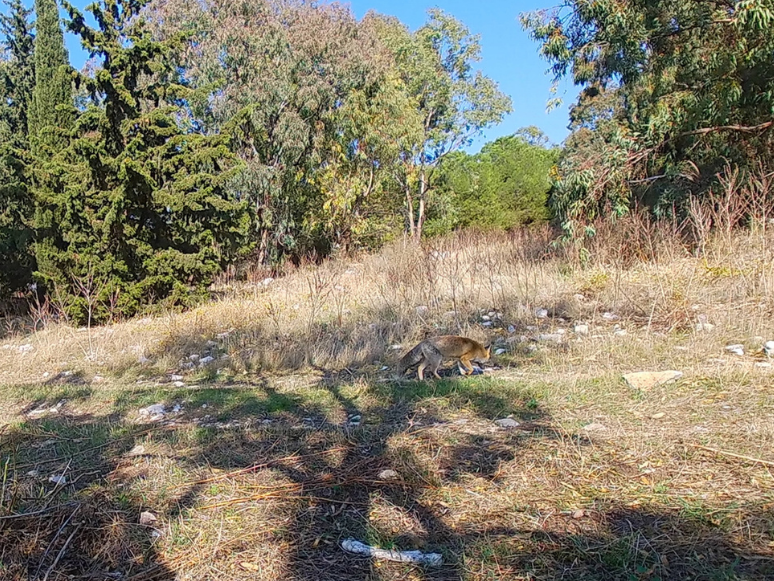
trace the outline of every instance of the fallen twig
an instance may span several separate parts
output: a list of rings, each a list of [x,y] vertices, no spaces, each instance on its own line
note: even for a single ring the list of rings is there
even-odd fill
[[[774,462],[764,460],[748,456],[738,454],[715,448],[700,445],[696,444],[690,444],[694,447],[706,451],[726,456],[744,460],[763,465],[768,466],[774,466]]]

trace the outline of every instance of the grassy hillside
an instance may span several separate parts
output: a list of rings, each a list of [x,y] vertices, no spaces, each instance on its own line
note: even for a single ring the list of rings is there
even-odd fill
[[[41,311],[34,333],[28,321],[8,321],[0,349],[0,577],[11,579],[445,579],[770,579],[774,575],[773,368],[761,346],[774,338],[774,238],[766,233],[729,235],[708,241],[701,255],[688,252],[669,234],[630,223],[599,242],[584,265],[550,249],[548,234],[446,238],[419,249],[397,245],[373,256],[300,268],[279,279],[220,285],[216,300],[190,311],[81,330],[53,322]],[[421,383],[393,378],[399,355],[423,337],[444,332],[493,341],[498,353],[480,375],[462,378],[450,362],[442,381]],[[349,537],[380,547],[442,553],[444,565],[424,568],[345,554],[340,543]],[[636,391],[622,380],[625,372],[682,371],[679,381]],[[510,417],[519,424],[508,429],[495,422]],[[743,356],[725,349],[741,343]]]

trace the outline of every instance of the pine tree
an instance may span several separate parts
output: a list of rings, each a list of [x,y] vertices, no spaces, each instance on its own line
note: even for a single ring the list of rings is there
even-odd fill
[[[71,143],[51,159],[51,181],[38,193],[40,206],[37,254],[40,281],[66,301],[69,314],[77,320],[132,314],[152,302],[164,300],[167,304],[185,304],[204,291],[221,268],[242,251],[250,223],[247,205],[229,195],[226,183],[238,169],[238,162],[230,151],[227,134],[207,136],[195,131],[195,124],[189,122],[185,88],[175,82],[176,70],[170,65],[168,55],[176,40],[156,42],[138,17],[144,3],[131,0],[105,0],[89,7],[100,27],[97,31],[87,25],[81,12],[65,3],[71,18],[68,28],[81,36],[86,48],[103,63],[94,76],[79,75],[76,84],[91,95],[92,104],[78,117]]]
[[[69,60],[60,23],[56,0],[35,0],[36,19],[35,56],[35,82],[29,116],[29,131],[33,153],[47,155],[66,143],[66,131],[72,126],[72,80],[69,68]]]
[[[34,38],[31,32],[32,27],[29,20],[32,11],[25,8],[20,0],[3,1],[10,11],[7,15],[0,15],[0,31],[4,37],[2,43],[7,60],[0,64],[0,93],[4,97],[0,102],[0,121],[5,123],[8,131],[16,146],[25,144],[28,130],[27,118],[35,80],[34,57]]]
[[[33,40],[29,18],[31,11],[26,9],[20,0],[5,3],[9,9],[8,15],[0,15],[0,32],[4,36],[0,42],[2,58],[0,62],[0,298],[4,298],[14,291],[21,289],[31,281],[34,262],[30,249],[32,234],[29,224],[32,208],[24,176],[27,141],[27,113],[34,83]]]

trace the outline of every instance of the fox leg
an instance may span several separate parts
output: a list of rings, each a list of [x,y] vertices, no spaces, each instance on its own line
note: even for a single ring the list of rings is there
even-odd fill
[[[462,357],[461,356],[460,360],[463,365],[467,370],[467,373],[464,375],[470,375],[472,374],[474,370],[472,365],[471,364],[469,359]]]

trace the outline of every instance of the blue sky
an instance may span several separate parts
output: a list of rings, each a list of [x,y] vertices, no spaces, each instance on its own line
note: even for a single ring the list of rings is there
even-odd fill
[[[370,10],[396,16],[413,30],[419,27],[426,20],[428,8],[438,7],[453,15],[466,24],[472,33],[481,35],[482,59],[479,65],[485,74],[497,81],[502,91],[511,96],[514,110],[500,125],[488,129],[482,137],[476,141],[471,149],[475,151],[485,142],[514,132],[524,126],[534,125],[543,130],[554,143],[560,143],[567,135],[568,105],[575,100],[576,91],[568,82],[560,86],[559,96],[565,100],[563,106],[548,113],[546,108],[551,82],[550,76],[546,74],[548,63],[540,58],[537,51],[538,47],[521,28],[518,17],[521,12],[558,5],[559,0],[351,0],[347,2],[359,19]],[[77,39],[68,34],[67,43],[72,64],[79,68],[86,57]],[[92,0],[74,0],[73,4],[81,9]]]

